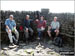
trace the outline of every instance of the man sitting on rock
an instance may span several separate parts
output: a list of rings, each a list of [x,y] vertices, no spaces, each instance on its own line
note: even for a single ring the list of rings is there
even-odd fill
[[[37,24],[37,28],[38,34],[38,38],[39,40],[42,36],[42,32],[45,30],[46,24],[46,20],[44,20],[44,16],[41,16],[39,21],[37,18],[35,22]]]
[[[14,19],[12,18],[14,18],[13,15],[10,15],[8,19],[6,19],[5,23],[6,27],[6,31],[8,34],[9,39],[10,41],[10,45],[13,46],[14,46],[13,39],[14,39],[17,45],[18,42],[19,34],[16,28],[16,24]],[[13,36],[12,35],[12,31],[16,36],[16,38]]]
[[[51,36],[52,41],[53,39],[53,38],[51,34],[52,32],[57,34],[56,35],[57,37],[59,33],[59,29],[60,25],[58,21],[57,22],[57,17],[54,17],[54,20],[50,23],[52,24],[48,27],[48,31],[47,31],[50,38]]]
[[[31,17],[28,15],[26,15],[26,17],[24,21],[24,31],[25,37],[27,40],[26,41],[28,44],[29,32],[30,32],[31,37],[33,34],[33,30],[30,25],[31,20],[29,18]]]

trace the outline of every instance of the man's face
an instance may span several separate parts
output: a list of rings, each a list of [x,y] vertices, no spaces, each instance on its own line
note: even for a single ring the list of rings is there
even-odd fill
[[[42,15],[41,19],[43,22],[44,17]]]
[[[9,20],[13,20],[13,17],[12,16],[8,17],[11,19]]]
[[[54,18],[55,23],[57,20],[57,18]]]
[[[26,16],[26,20],[29,20],[29,16]]]

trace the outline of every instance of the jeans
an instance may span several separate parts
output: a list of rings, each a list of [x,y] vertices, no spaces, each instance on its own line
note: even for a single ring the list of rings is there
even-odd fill
[[[12,37],[12,32],[9,33],[7,28],[6,31],[8,34],[8,38],[9,36],[10,43],[13,43],[13,39],[16,41],[18,41],[19,35],[18,31],[16,29],[13,33],[16,35],[16,39],[13,35]]]
[[[29,30],[30,32],[31,37],[33,35],[33,31],[32,28],[28,28],[28,32],[27,33],[25,29],[24,31],[25,37],[28,38],[29,36]]]
[[[38,37],[42,38],[40,37],[42,37],[42,33],[44,30],[39,29],[41,28],[37,28],[38,33]]]

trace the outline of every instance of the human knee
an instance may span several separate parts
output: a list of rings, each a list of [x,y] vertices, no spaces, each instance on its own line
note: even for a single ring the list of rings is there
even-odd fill
[[[59,30],[56,30],[56,33],[59,33]]]
[[[50,33],[52,31],[47,31],[47,33]]]

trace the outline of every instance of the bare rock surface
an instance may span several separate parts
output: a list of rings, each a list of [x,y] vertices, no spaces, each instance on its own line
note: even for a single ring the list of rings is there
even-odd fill
[[[57,46],[53,45],[51,41],[49,41],[49,43],[38,42],[36,41],[34,42],[30,42],[30,43],[26,45],[25,43],[19,43],[19,46],[11,49],[7,46],[2,47],[2,49],[0,51],[1,56],[61,56],[60,51],[70,51],[72,49],[70,48],[65,46],[60,48]],[[66,56],[65,54],[64,56]]]

